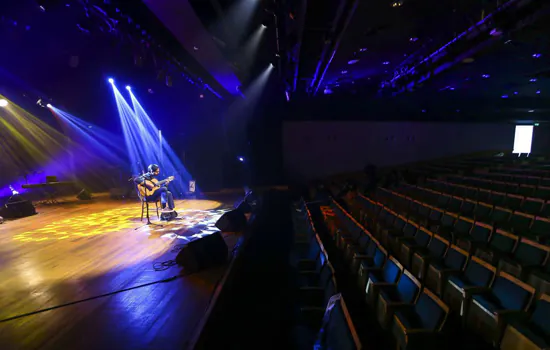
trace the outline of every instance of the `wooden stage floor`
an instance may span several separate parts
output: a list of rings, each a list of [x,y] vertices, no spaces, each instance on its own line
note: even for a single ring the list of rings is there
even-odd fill
[[[158,263],[176,258],[174,247],[214,231],[213,225],[222,213],[232,207],[235,197],[218,200],[187,200],[175,202],[180,219],[167,223],[162,227],[149,227],[135,228],[141,226],[139,202],[110,200],[107,195],[97,195],[94,200],[87,202],[74,200],[65,204],[38,207],[39,215],[6,222],[0,226],[0,349],[183,349],[193,334],[208,305],[216,285],[225,271],[225,266],[186,276],[117,293],[117,291],[158,281],[182,274],[180,267],[174,266],[157,272]],[[230,250],[236,244],[237,236],[225,236]]]

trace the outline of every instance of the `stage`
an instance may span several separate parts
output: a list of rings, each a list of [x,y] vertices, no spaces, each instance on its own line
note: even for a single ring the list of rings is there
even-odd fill
[[[233,206],[237,196],[212,197],[212,199],[182,200],[175,202],[180,220],[164,223],[164,227],[140,226],[141,204],[134,200],[112,200],[105,195],[95,195],[92,201],[64,199],[63,204],[38,206],[36,215],[0,224],[0,348],[5,349],[161,349],[184,348],[194,332],[208,305],[217,283],[225,273],[226,265],[185,277],[180,267],[160,264],[175,258],[178,246],[215,231],[214,224],[222,214]],[[239,238],[233,235],[226,235],[225,239],[231,251]],[[153,222],[158,222],[153,208],[151,214]]]

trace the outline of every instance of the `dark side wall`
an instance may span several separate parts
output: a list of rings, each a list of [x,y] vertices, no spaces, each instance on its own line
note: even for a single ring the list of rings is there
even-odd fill
[[[380,167],[389,166],[431,159],[489,150],[511,150],[513,145],[515,125],[511,124],[446,123],[426,122],[284,122],[282,130],[284,169],[289,178],[311,179],[341,173],[361,170],[368,162]]]

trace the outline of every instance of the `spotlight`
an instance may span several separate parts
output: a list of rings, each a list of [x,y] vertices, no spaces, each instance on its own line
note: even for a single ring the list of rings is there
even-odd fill
[[[274,67],[273,63],[270,63],[270,67],[273,68],[274,68]]]
[[[109,83],[113,84],[114,83],[114,79],[113,78],[109,78],[108,81]]]
[[[52,108],[53,106],[52,105],[48,103],[46,106],[48,108]]]
[[[0,99],[0,107],[6,107],[8,105],[8,101],[4,99]]]
[[[131,89],[131,88],[128,84],[128,86],[126,86],[126,88],[129,92]]]
[[[242,157],[238,157],[238,159],[240,162],[244,162],[244,158]]]
[[[262,30],[263,29],[267,28],[267,26],[263,24],[261,26]]]

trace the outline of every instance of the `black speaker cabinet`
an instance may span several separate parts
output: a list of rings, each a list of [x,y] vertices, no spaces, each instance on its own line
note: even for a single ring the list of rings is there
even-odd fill
[[[204,269],[220,265],[226,262],[228,257],[228,248],[220,231],[193,241],[187,244],[178,254],[176,258],[176,263],[184,268],[185,273],[194,273]]]
[[[216,223],[215,226],[223,232],[242,232],[246,228],[247,220],[243,212],[243,211],[237,209],[224,213]]]
[[[14,196],[8,200],[5,206],[4,214],[6,218],[20,218],[34,215],[36,214],[36,210],[32,202],[25,200],[18,196]]]
[[[77,199],[82,200],[90,200],[92,199],[92,195],[91,194],[88,190],[84,189],[82,189],[77,195]]]

